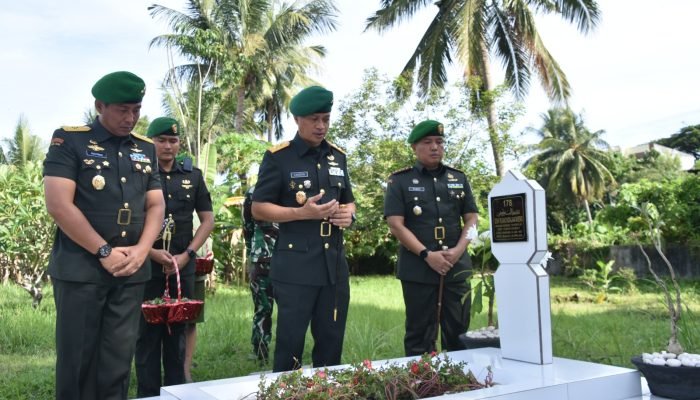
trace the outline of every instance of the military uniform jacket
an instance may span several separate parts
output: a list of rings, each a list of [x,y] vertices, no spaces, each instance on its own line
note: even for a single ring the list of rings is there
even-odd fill
[[[405,225],[429,251],[441,250],[443,246],[454,247],[459,240],[463,226],[462,215],[469,213],[477,213],[477,208],[467,179],[464,173],[456,169],[442,165],[434,172],[430,172],[417,162],[413,167],[395,172],[388,179],[384,205],[384,216],[403,216]],[[439,283],[439,275],[428,266],[427,262],[404,247],[400,246],[397,271],[398,279],[421,283]],[[445,277],[446,281],[463,281],[467,275],[459,272],[472,268],[469,255],[465,252],[459,260]]]
[[[175,223],[172,233],[169,251],[173,255],[183,253],[192,240],[193,236],[193,211],[202,212],[213,211],[211,198],[203,177],[202,171],[195,167],[187,168],[180,162],[175,162],[170,172],[159,169],[161,182],[166,206],[165,217],[172,216]],[[194,274],[195,266],[195,260],[191,259],[186,266],[180,266],[180,274],[185,276]],[[152,272],[154,276],[163,277],[162,265],[152,262]],[[164,249],[163,239],[159,239],[154,244],[153,249]]]
[[[311,148],[297,134],[293,140],[279,144],[266,152],[261,163],[258,180],[253,195],[253,202],[268,202],[287,207],[301,207],[304,200],[316,195],[323,189],[325,193],[318,203],[322,204],[336,198],[341,204],[354,202],[346,161],[346,156],[341,150],[324,140],[318,148]],[[271,263],[271,279],[288,283],[319,286],[347,281],[348,277],[348,268],[342,241],[342,231],[328,222],[320,220],[304,220],[279,223],[279,233]]]
[[[146,191],[161,189],[154,146],[150,139],[134,134],[124,137],[111,135],[97,119],[93,124],[83,127],[65,127],[54,132],[44,164],[43,175],[61,177],[73,180],[76,184],[74,203],[83,213],[97,233],[113,247],[136,245],[141,235],[145,220]],[[143,267],[130,277],[114,277],[103,268],[98,258],[68,238],[61,230],[57,229],[48,269],[49,274],[54,278],[68,281],[110,284],[147,281],[150,277],[150,262],[147,258]]]

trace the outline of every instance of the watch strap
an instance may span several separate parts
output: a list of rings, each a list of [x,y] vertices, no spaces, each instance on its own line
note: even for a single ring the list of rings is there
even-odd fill
[[[426,247],[426,249],[423,249],[419,254],[420,257],[425,260],[428,256],[429,251]]]

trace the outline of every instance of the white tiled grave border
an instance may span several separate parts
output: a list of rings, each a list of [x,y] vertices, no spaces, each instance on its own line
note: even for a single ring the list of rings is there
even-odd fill
[[[453,361],[466,361],[470,370],[482,381],[486,375],[488,365],[492,368],[495,386],[490,388],[442,396],[443,399],[553,400],[638,400],[655,398],[642,393],[642,387],[639,371],[631,369],[555,357],[551,364],[541,365],[505,359],[501,356],[500,348],[483,348],[446,353]],[[257,391],[260,375],[250,375],[240,377],[165,387],[161,388],[160,400],[224,400],[255,399],[253,393]],[[373,362],[373,366],[378,367],[385,363],[397,363],[402,364],[418,357],[408,357]],[[266,381],[271,382],[278,374],[265,374]],[[338,366],[334,368],[344,368],[348,366]]]

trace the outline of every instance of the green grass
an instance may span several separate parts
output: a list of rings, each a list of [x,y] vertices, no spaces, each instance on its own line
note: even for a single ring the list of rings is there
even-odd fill
[[[669,333],[668,320],[658,292],[653,285],[641,283],[638,291],[621,294],[610,294],[606,302],[596,304],[597,293],[571,279],[551,278],[553,345],[555,356],[630,367],[630,356],[643,352],[663,349]],[[31,298],[16,285],[0,286],[0,400],[48,399],[53,397],[54,377],[54,326],[55,310],[50,286],[46,286],[44,300],[38,309],[31,308]],[[262,367],[248,357],[252,351],[250,340],[252,302],[248,288],[219,286],[215,292],[207,294],[206,323],[200,325],[193,377],[198,381],[233,377],[270,369],[270,365]],[[400,283],[392,277],[353,277],[351,281],[351,300],[342,363],[352,363],[367,359],[385,359],[403,356],[404,311]],[[700,323],[696,317],[700,312],[700,281],[687,281],[682,283],[684,300],[689,309],[685,310],[682,343],[688,351],[700,352]],[[309,334],[306,341],[304,364],[310,364],[313,342]],[[472,322],[472,327],[484,326],[486,318],[480,314]],[[135,396],[135,378],[132,370],[131,397]]]

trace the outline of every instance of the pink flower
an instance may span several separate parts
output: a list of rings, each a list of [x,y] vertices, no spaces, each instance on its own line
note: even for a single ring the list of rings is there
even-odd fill
[[[437,353],[436,351],[433,351],[430,353],[430,357],[434,357],[438,354]]]
[[[316,375],[320,378],[325,379],[327,376],[326,372],[321,370],[317,371]]]
[[[363,362],[364,367],[370,370],[372,369],[372,364],[370,360],[366,359]]]

